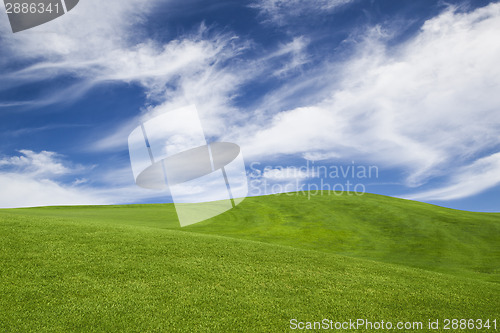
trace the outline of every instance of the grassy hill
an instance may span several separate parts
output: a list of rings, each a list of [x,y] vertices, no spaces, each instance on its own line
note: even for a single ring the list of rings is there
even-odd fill
[[[308,196],[298,193],[294,193],[255,198],[247,198],[242,205],[224,215],[186,228],[191,231],[228,236],[327,252],[426,269],[461,276],[481,279],[487,281],[500,282],[500,214],[465,212],[412,201],[377,195],[349,196],[321,195],[307,200]]]
[[[462,318],[500,320],[499,282],[500,250],[500,215],[463,212],[420,203],[374,195],[356,196],[316,196],[307,201],[307,196],[282,194],[247,199],[235,209],[202,223],[179,229],[173,205],[146,205],[86,207],[54,207],[0,210],[0,332],[53,331],[127,331],[134,332],[157,331],[287,331],[293,318],[302,321],[321,321],[324,317],[336,321],[364,318],[374,321],[422,321],[426,326],[429,319]]]

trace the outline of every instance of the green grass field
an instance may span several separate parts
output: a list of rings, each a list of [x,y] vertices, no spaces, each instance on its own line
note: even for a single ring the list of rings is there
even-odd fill
[[[290,330],[290,320],[307,321],[368,319],[372,321],[422,321],[425,329],[429,319],[487,319],[500,321],[500,214],[471,213],[377,195],[351,196],[315,196],[282,194],[270,196],[247,198],[236,208],[209,220],[180,229],[173,204],[155,205],[56,207],[0,210],[0,332],[141,332],[200,331],[281,332]]]

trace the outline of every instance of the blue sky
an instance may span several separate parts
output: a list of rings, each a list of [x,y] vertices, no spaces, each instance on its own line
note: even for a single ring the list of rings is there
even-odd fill
[[[195,103],[208,140],[236,142],[241,146],[254,195],[305,188],[320,184],[345,185],[347,181],[370,192],[412,199],[465,210],[500,211],[500,63],[500,3],[492,1],[470,1],[254,0],[250,1],[110,0],[83,0],[70,13],[43,25],[13,35],[4,10],[0,13],[0,207],[83,204],[170,202],[169,192],[148,191],[135,186],[128,153],[127,136],[142,122],[166,111]],[[333,169],[376,167],[379,173],[370,177],[323,177],[312,166]]]

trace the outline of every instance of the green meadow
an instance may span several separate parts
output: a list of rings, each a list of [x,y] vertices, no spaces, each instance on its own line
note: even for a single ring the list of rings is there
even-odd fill
[[[339,196],[327,192],[311,197],[305,192],[246,198],[237,208],[198,224],[180,229],[173,204],[150,205],[51,207],[0,210],[0,332],[291,332],[290,321],[311,322],[329,319],[335,322],[364,319],[374,322],[423,322],[423,329],[402,331],[427,331],[428,322],[439,320],[441,332],[460,331],[444,329],[444,319],[490,320],[490,329],[464,331],[494,331],[493,320],[500,329],[500,214],[464,212],[411,201],[369,194],[358,196],[347,194]],[[373,331],[364,328],[341,331]]]

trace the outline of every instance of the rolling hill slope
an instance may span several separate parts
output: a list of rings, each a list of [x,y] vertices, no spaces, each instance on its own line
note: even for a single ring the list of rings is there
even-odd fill
[[[120,225],[115,221],[110,222],[63,217],[39,216],[1,211],[0,216],[0,331],[4,332],[102,332],[106,331],[137,332],[165,331],[200,332],[206,331],[281,332],[289,328],[291,319],[302,321],[320,321],[326,318],[335,321],[345,321],[363,318],[373,321],[407,321],[427,323],[429,319],[460,318],[479,318],[492,320],[499,317],[499,284],[467,279],[406,267],[340,256],[335,254],[232,238],[133,225]]]
[[[90,206],[86,207],[53,207],[5,210],[9,213],[43,217],[64,218],[101,225],[126,225],[179,230],[198,233],[217,235],[339,254],[347,256],[397,264],[486,281],[500,282],[500,214],[459,211],[417,202],[370,194],[359,196],[341,196],[329,195],[313,196],[308,201],[308,195],[303,193],[285,194],[246,198],[239,206],[223,214],[198,224],[183,228],[179,227],[173,205]]]
[[[229,236],[291,246],[404,265],[461,276],[481,279],[487,281],[500,282],[500,214],[465,212],[412,201],[371,194],[360,196],[341,196],[329,195],[313,196],[309,201],[306,193],[291,193],[255,198],[248,198],[239,206],[223,215],[186,228],[191,231]]]
[[[237,208],[199,224],[179,229],[173,205],[57,207],[0,210],[0,332],[65,332],[69,331],[98,332],[201,331],[282,332],[290,328],[290,320],[311,321],[331,320],[340,322],[359,319],[390,322],[409,321],[427,325],[429,319],[441,321],[440,332],[445,318],[495,320],[500,318],[500,285],[498,281],[500,215],[461,212],[420,203],[373,195],[358,197],[316,196],[307,201],[307,195],[282,195],[248,198]],[[361,327],[355,331],[370,331]]]

